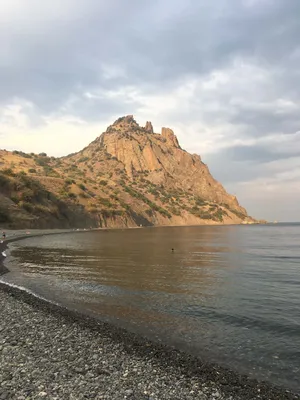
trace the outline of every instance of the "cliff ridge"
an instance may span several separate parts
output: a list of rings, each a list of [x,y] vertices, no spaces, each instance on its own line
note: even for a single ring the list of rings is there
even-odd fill
[[[9,152],[4,150],[0,151],[0,196],[2,200],[0,210],[0,223],[5,226],[18,227],[112,227],[141,226],[252,223],[256,222],[238,202],[235,196],[228,194],[221,184],[214,179],[199,155],[190,154],[181,148],[177,138],[171,128],[163,127],[160,133],[155,133],[150,121],[143,127],[138,124],[131,114],[118,119],[104,132],[85,148],[77,153],[59,158],[49,157],[44,153],[38,154],[27,154],[19,151]]]

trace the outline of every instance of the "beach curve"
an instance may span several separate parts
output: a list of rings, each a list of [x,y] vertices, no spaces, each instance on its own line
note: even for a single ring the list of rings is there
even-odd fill
[[[1,368],[2,372],[0,395],[1,399],[27,398],[32,399],[42,398],[49,399],[79,399],[83,398],[104,399],[143,399],[147,400],[170,399],[217,399],[221,400],[254,399],[300,399],[298,395],[246,377],[215,365],[203,362],[199,359],[170,347],[155,343],[135,334],[51,303],[19,288],[0,283],[0,298],[2,313],[2,319],[0,324],[1,350]],[[29,236],[24,236],[5,241],[0,244],[1,253],[6,249],[8,243]],[[1,254],[0,269],[6,273]]]

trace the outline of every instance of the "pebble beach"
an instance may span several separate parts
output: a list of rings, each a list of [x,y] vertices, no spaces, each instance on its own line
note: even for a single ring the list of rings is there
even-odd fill
[[[199,359],[171,348],[150,341],[127,331],[66,309],[37,298],[17,288],[13,288],[0,283],[0,305],[1,309],[0,332],[0,399],[87,399],[176,400],[209,399],[230,400],[271,399],[300,399],[298,395],[246,377],[214,365],[203,362]],[[6,273],[1,253],[5,250],[7,241],[0,244],[0,273]]]

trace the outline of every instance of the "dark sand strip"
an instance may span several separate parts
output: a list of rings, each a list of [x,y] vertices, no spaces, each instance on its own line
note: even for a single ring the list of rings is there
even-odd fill
[[[281,399],[300,399],[298,395],[248,378],[211,364],[205,364],[198,359],[165,346],[153,343],[139,336],[124,330],[41,300],[21,290],[0,284],[0,304],[1,310],[0,333],[0,399],[94,399],[169,400],[216,399],[220,400]],[[0,246],[1,253],[6,246],[5,243]]]
[[[0,276],[5,273],[8,272],[8,269],[4,266],[3,261],[6,258],[1,253],[7,249],[7,241],[3,241],[2,237],[0,240]]]

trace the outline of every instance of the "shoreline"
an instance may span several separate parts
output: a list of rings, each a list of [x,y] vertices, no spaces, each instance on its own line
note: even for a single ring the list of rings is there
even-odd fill
[[[4,240],[2,244],[0,241],[0,276],[10,271],[5,267],[4,262],[5,258],[2,254],[3,251],[7,250],[8,246],[7,245],[7,240]],[[3,240],[2,238],[1,241]]]
[[[41,321],[39,329],[43,330],[43,320],[54,319],[51,323],[58,324],[54,330],[61,326],[67,328],[78,329],[88,333],[96,347],[101,346],[101,342],[109,342],[110,346],[123,349],[124,365],[130,364],[132,359],[139,361],[144,368],[154,363],[166,381],[166,390],[171,393],[173,389],[179,390],[178,394],[169,398],[176,399],[224,399],[229,400],[272,399],[293,400],[300,399],[300,395],[284,389],[276,387],[268,383],[255,380],[222,367],[202,361],[198,358],[165,345],[153,342],[143,337],[108,323],[105,323],[80,313],[49,302],[39,298],[19,288],[9,286],[1,282],[0,286],[1,296],[7,296],[12,303],[11,307],[22,305],[26,305],[26,312],[38,315]],[[163,398],[168,398],[163,392],[163,387],[157,395],[153,387],[154,395],[141,397],[142,393],[137,398],[134,393],[139,393],[139,388],[135,386],[134,379],[126,393],[118,397],[124,382],[120,377],[117,383],[120,387],[114,396],[110,395],[106,398],[115,399],[123,398],[159,400]],[[23,239],[30,235],[5,240],[0,246],[0,273],[7,269],[3,263],[2,251],[6,249],[9,242]],[[188,388],[191,397],[183,397],[175,382],[179,379],[183,388]],[[82,335],[74,341],[75,348],[78,343],[84,346],[85,342],[81,343]],[[151,383],[153,376],[145,376],[144,380]],[[36,330],[35,326],[31,323],[27,329]],[[97,364],[101,363],[101,358],[95,358]],[[62,342],[61,347],[67,346],[67,342]],[[105,377],[109,382],[110,374]],[[3,326],[0,322],[0,334]],[[13,340],[14,330],[10,334]],[[47,397],[44,398],[63,398],[61,397]],[[16,325],[19,321],[11,321]],[[68,378],[64,382],[68,386]],[[96,396],[90,398],[105,398]],[[45,388],[44,393],[49,394]],[[39,364],[39,358],[35,361]],[[194,389],[199,388],[198,393]],[[6,344],[1,347],[5,349]],[[54,331],[52,336],[56,336]],[[42,359],[43,354],[39,354]]]

